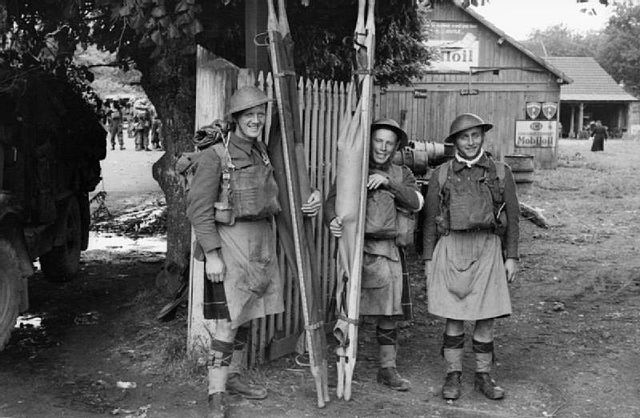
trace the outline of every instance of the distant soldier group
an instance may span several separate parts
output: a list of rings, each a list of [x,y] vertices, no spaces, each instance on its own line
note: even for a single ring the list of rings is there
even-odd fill
[[[161,121],[155,114],[153,108],[147,100],[138,100],[131,105],[130,101],[123,102],[116,100],[110,100],[106,101],[107,109],[105,113],[108,135],[112,150],[116,150],[116,141],[120,150],[126,149],[124,145],[124,130],[126,125],[127,133],[128,137],[134,137],[135,151],[143,151],[160,150],[164,149],[161,132],[162,125]]]

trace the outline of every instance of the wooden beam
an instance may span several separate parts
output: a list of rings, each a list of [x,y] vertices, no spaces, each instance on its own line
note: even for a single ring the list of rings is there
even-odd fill
[[[196,96],[195,125],[196,129],[215,120],[224,118],[227,100],[235,90],[238,78],[239,68],[225,59],[216,57],[213,53],[198,45],[197,53],[196,82]],[[215,321],[204,319],[203,312],[204,282],[204,263],[196,260],[191,256],[190,268],[188,335],[187,348],[189,353],[200,355],[206,354],[210,345],[210,340],[215,330]],[[192,229],[191,248],[192,256],[195,248],[195,235]]]
[[[254,41],[256,35],[267,33],[267,18],[268,14],[267,7],[267,2],[264,0],[245,0],[245,67],[253,70],[256,74],[261,71],[268,72],[270,68],[268,57],[268,48],[263,46],[257,46]]]

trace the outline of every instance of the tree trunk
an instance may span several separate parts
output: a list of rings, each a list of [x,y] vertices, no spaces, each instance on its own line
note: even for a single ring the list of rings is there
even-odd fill
[[[163,125],[165,153],[153,166],[153,177],[158,183],[165,194],[167,206],[167,246],[166,263],[173,262],[183,268],[188,267],[190,246],[190,224],[186,216],[186,201],[182,180],[174,168],[176,160],[182,152],[193,150],[192,138],[194,130],[195,92],[195,55],[180,57],[180,63],[173,66],[160,62],[142,73],[146,75],[142,80],[143,87],[155,107]],[[176,283],[167,283],[167,291],[175,288]]]

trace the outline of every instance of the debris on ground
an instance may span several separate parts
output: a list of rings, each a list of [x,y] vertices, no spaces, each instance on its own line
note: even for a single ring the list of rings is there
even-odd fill
[[[91,229],[97,232],[109,232],[118,233],[126,235],[149,235],[162,234],[166,233],[166,202],[163,196],[160,198],[154,198],[134,207],[127,209],[121,214],[114,216],[98,216],[97,210],[93,212],[92,216],[94,219]],[[102,211],[103,215],[106,212]]]

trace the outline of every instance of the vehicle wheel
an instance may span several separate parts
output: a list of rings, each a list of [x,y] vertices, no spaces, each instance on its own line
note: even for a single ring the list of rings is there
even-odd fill
[[[15,322],[19,312],[20,299],[20,270],[18,266],[18,259],[17,255],[9,243],[0,239],[0,352],[8,340],[15,325]]]
[[[80,208],[77,200],[74,196],[70,201],[64,220],[64,227],[66,239],[64,244],[53,248],[47,253],[39,257],[42,270],[48,281],[55,282],[66,282],[72,280],[78,274],[82,240],[81,219]]]

